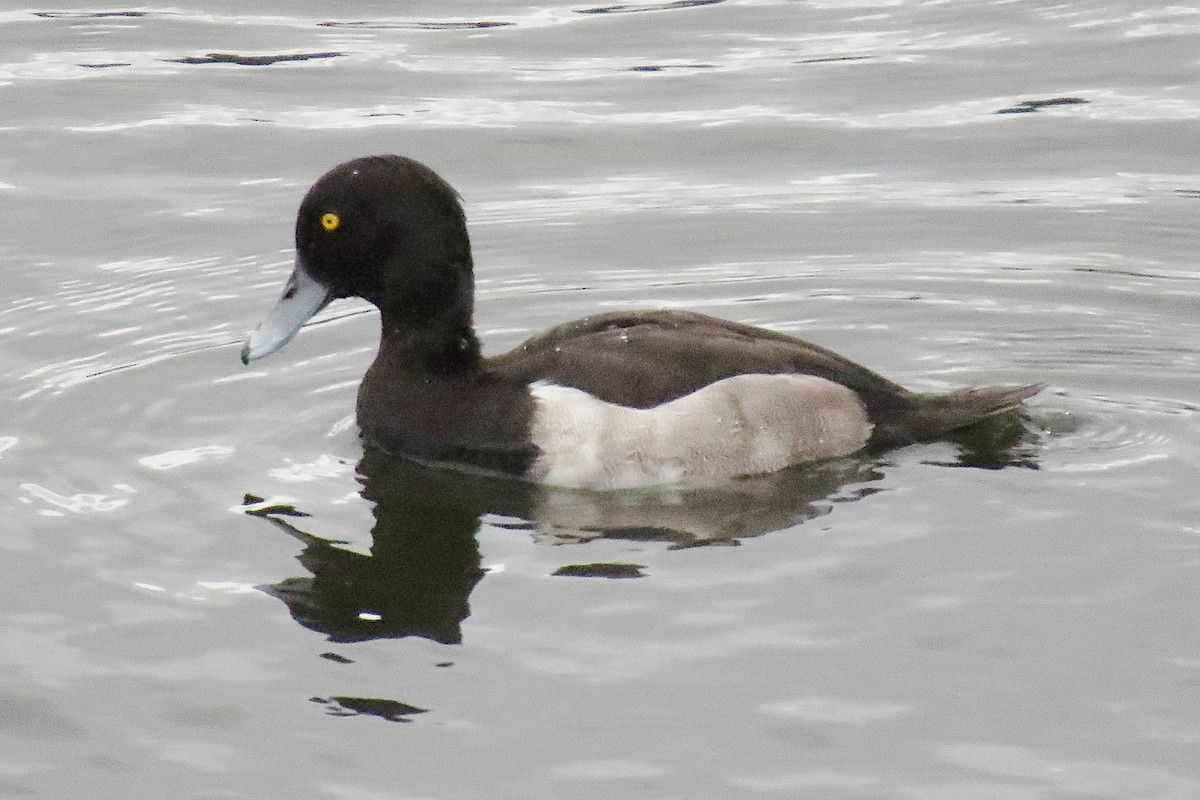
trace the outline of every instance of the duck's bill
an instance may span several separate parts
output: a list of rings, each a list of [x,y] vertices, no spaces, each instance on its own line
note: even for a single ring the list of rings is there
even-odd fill
[[[294,269],[286,284],[282,295],[263,321],[250,335],[241,352],[241,359],[243,364],[277,351],[289,342],[307,321],[334,299],[330,291],[307,272],[298,256]]]

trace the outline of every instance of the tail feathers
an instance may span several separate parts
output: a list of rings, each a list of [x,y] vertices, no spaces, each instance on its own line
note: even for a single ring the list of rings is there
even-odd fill
[[[1045,383],[1021,386],[1000,386],[969,388],[942,394],[915,394],[915,404],[903,409],[896,409],[884,419],[877,421],[872,444],[890,446],[932,440],[956,430],[995,416],[1017,409],[1024,400],[1033,396],[1045,388]]]

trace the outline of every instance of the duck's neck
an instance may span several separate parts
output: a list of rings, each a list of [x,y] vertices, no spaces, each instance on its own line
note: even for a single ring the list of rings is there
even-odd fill
[[[473,328],[470,311],[461,311],[436,319],[427,319],[416,325],[410,320],[393,319],[383,314],[379,359],[393,361],[401,368],[441,377],[452,377],[470,374],[479,368],[482,358],[480,345]]]

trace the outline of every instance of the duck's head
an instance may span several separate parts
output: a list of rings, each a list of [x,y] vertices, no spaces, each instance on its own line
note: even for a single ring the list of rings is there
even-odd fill
[[[385,332],[469,326],[473,302],[473,273],[465,216],[456,192],[430,168],[405,157],[389,155],[360,158],[341,164],[322,176],[309,190],[300,206],[295,227],[295,266],[279,300],[247,342],[241,353],[243,364],[282,348],[312,316],[335,298],[360,296],[380,308]]]

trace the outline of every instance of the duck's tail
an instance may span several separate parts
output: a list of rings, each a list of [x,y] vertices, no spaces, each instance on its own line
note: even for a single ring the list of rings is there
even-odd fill
[[[911,402],[893,409],[877,422],[871,441],[872,446],[890,447],[936,439],[956,430],[969,426],[989,418],[1016,410],[1024,400],[1040,392],[1046,384],[1034,384],[1022,386],[996,386],[963,389],[941,394],[914,394],[906,396]]]

